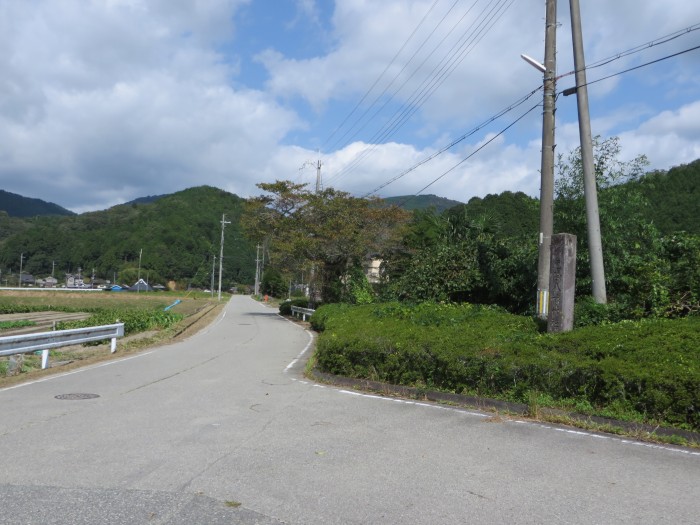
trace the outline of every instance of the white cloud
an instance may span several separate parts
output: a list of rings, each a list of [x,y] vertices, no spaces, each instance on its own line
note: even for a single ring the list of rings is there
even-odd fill
[[[238,38],[240,22],[257,28],[252,0],[35,0],[31,2],[0,1],[0,179],[3,189],[55,202],[76,211],[99,209],[144,195],[166,193],[205,183],[245,196],[256,193],[255,182],[283,179],[315,181],[315,170],[298,168],[318,158],[316,150],[386,69],[386,73],[354,115],[359,117],[382,91],[396,94],[383,111],[373,106],[357,132],[337,134],[344,139],[321,153],[324,179],[358,195],[373,190],[542,83],[540,74],[520,59],[520,53],[543,56],[544,2],[515,2],[448,76],[442,77],[439,62],[461,35],[468,34],[468,24],[454,24],[472,3],[460,3],[423,48],[419,47],[454,2],[440,0],[394,63],[390,63],[435,0],[336,0],[329,19],[329,0],[296,0],[281,26],[285,35],[265,33],[268,24],[260,20],[257,48]],[[647,154],[654,167],[665,168],[700,157],[699,52],[685,54],[661,65],[590,86],[593,134],[620,135],[625,156]],[[540,119],[537,111],[425,190],[458,200],[508,190],[538,195]],[[582,3],[586,57],[589,64],[700,20],[700,7],[685,0],[641,4],[635,0]],[[382,190],[383,195],[412,194],[455,166],[482,142],[520,114],[515,112]],[[351,170],[344,170],[426,77],[445,80],[407,124],[375,145],[373,154]],[[579,143],[574,97],[557,102],[557,152],[565,154]],[[690,46],[691,38],[685,37],[589,72],[589,81]],[[560,73],[572,68],[567,7],[560,1],[558,57]],[[296,55],[293,39],[304,31],[303,51]],[[492,3],[478,2],[470,16]],[[308,40],[308,31],[319,31],[316,41]],[[254,67],[260,68],[254,81],[247,76]],[[572,78],[561,79],[560,88],[567,87]]]
[[[628,155],[632,152],[639,154],[645,154],[649,159],[652,168],[666,169],[678,164],[692,162],[700,157],[700,100],[673,111],[665,111],[644,122],[639,128],[624,133],[620,136],[624,154]]]

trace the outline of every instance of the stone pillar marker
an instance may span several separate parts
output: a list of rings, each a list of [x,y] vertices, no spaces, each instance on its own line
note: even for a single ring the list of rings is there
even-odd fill
[[[573,329],[574,315],[575,289],[576,257],[576,235],[563,233],[553,235],[551,239],[550,277],[549,285],[550,299],[548,318],[547,331],[551,333],[565,332]]]

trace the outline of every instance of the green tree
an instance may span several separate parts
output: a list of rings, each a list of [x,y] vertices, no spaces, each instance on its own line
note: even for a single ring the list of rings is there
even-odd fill
[[[261,292],[264,294],[279,298],[287,295],[288,287],[281,272],[275,268],[271,267],[267,267],[263,273],[261,280]]]
[[[386,262],[384,292],[386,298],[413,301],[463,301],[486,304],[497,304],[516,312],[523,312],[529,307],[533,297],[536,279],[536,246],[531,236],[504,236],[500,233],[501,225],[487,210],[475,210],[467,205],[453,208],[439,216],[430,211],[416,213],[406,236],[405,250],[397,252]]]
[[[319,289],[323,302],[336,302],[342,300],[344,292],[344,278],[352,268],[361,268],[365,258],[379,256],[399,242],[401,227],[407,219],[407,212],[393,206],[384,206],[379,199],[361,199],[331,188],[316,192],[309,191],[305,185],[283,180],[272,183],[262,183],[257,186],[266,193],[248,201],[242,223],[248,238],[256,242],[266,241],[270,251],[271,263],[276,267],[292,272],[304,267],[314,274],[315,288]]]
[[[630,161],[624,162],[619,160],[620,150],[619,139],[614,137],[603,140],[597,137],[593,140],[596,184],[598,188],[598,198],[607,293],[609,300],[622,303],[635,316],[661,313],[669,307],[670,303],[668,262],[662,257],[662,238],[651,218],[651,205],[642,190],[641,181],[648,162],[643,154]],[[591,284],[583,177],[580,148],[576,148],[566,159],[560,156],[557,165],[557,178],[555,184],[556,201],[554,206],[556,231],[572,233],[577,236],[577,296],[590,295]]]

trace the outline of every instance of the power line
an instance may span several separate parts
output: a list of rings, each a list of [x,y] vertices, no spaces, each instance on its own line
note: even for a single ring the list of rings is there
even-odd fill
[[[378,147],[377,142],[384,140],[397,131],[422,105],[426,100],[463,59],[475,44],[483,38],[486,26],[491,23],[486,31],[490,29],[496,21],[515,0],[511,0],[510,5],[501,4],[496,6],[504,9],[500,14],[491,12],[492,16],[481,29],[482,34],[469,34],[474,44],[469,48],[465,46],[470,42],[464,35],[432,70],[428,78],[413,93],[406,103],[399,108],[390,121],[377,131],[370,141],[374,143],[355,158],[352,162],[331,178],[333,180],[351,171]],[[521,104],[542,87],[540,87],[507,108],[503,110],[433,154],[425,158],[365,195],[367,197],[375,193],[435,158],[483,128],[487,124],[494,121]],[[658,38],[590,64],[585,68],[589,70],[598,68],[620,59],[672,41],[700,29],[699,23]],[[699,49],[700,45],[588,82],[587,85],[592,84]],[[362,103],[396,59],[436,5],[436,0],[409,38],[374,84],[339,127],[343,125]],[[408,78],[372,116],[374,120],[378,115],[420,69],[445,40],[445,36]],[[470,158],[534,109],[532,108],[466,158],[416,193],[419,194]],[[361,116],[360,121],[386,92],[396,79],[398,74]],[[421,45],[408,62],[413,60],[428,40],[428,38]],[[574,74],[576,70],[556,77],[561,78]],[[436,30],[439,24],[431,32],[430,37]],[[454,31],[455,25],[450,31]],[[454,51],[458,44],[458,50]],[[448,72],[444,73],[447,67]]]
[[[585,86],[591,85],[638,69],[672,58],[676,57],[680,55],[700,49],[700,45],[669,55],[660,58],[652,61],[629,68],[621,71],[586,83]],[[562,91],[563,95],[567,95],[575,93],[576,87]]]
[[[503,8],[504,4],[507,0],[498,0],[498,3],[487,12],[489,6],[493,6],[493,1],[479,13],[476,19],[467,29],[458,41],[433,69],[428,77],[414,91],[407,101],[399,107],[387,124],[378,130],[370,139],[371,146],[365,150],[348,165],[335,175],[334,179],[353,171],[360,163],[377,149],[379,143],[385,141],[410,119],[423,105],[434,92],[446,79],[485,34],[485,25],[494,21],[494,10]],[[478,32],[470,31],[476,23],[478,20]],[[431,56],[445,40],[444,38],[433,51]],[[408,82],[409,78],[402,84],[401,89]],[[390,101],[386,101],[381,109],[385,107]],[[422,67],[430,56],[421,63]]]
[[[448,145],[442,148],[437,152],[422,160],[373,190],[362,197],[368,197],[411,172],[448,150],[455,145],[481,129],[487,124],[492,122],[518,106],[533,95],[540,87],[535,90],[507,108],[498,113]],[[700,24],[696,24],[686,28],[635,47],[631,49],[594,63],[585,69],[591,69],[596,68],[628,55],[666,43],[697,30],[700,29]],[[605,77],[588,82],[586,85],[596,83],[610,78],[619,75],[698,49],[700,46],[697,46],[622,71]],[[573,70],[572,72],[559,76],[559,78],[575,73]],[[570,90],[566,90],[562,93],[566,94]]]
[[[482,129],[487,125],[493,122],[521,105],[544,87],[540,86],[520,99],[489,118],[466,133],[454,140],[449,144],[439,149],[439,150],[425,158],[386,182],[361,197],[363,198],[369,197],[394,182],[447,151]]]
[[[425,14],[419,23],[403,44],[383,71],[361,98],[350,112],[335,129],[328,138],[324,141],[323,146],[325,146],[342,127],[353,115],[365,100],[394,63],[416,33],[426,20],[429,15],[440,0],[435,0],[429,9]],[[437,25],[430,34],[431,36],[437,28]],[[422,48],[422,44],[414,55]],[[454,1],[456,5],[458,0]]]
[[[601,59],[586,66],[587,71],[604,66],[615,61],[666,43],[670,42],[700,29],[700,22],[671,33],[639,45],[622,52],[617,53],[606,58]],[[575,74],[577,70],[573,70],[557,77],[557,79]]]
[[[541,103],[537,103],[503,129],[498,133],[492,137],[466,157],[426,185],[414,194],[397,205],[400,207],[404,206],[408,202],[454,170],[479,152],[492,142],[499,137],[534,110],[542,105]]]
[[[444,148],[408,169],[384,184],[364,196],[365,197],[369,196],[399,179],[429,161],[443,153],[459,142],[472,135],[488,123],[492,122],[509,111],[520,105],[535,93],[541,89],[541,87],[534,90],[514,104],[503,110]],[[477,153],[540,105],[539,104],[531,108],[469,155],[465,158],[407,199],[398,205],[401,206],[424,191]],[[700,49],[700,45],[698,45],[631,68],[588,82],[584,85],[589,85],[645,67],[680,55]]]
[[[373,145],[366,149],[349,164],[332,177],[333,180],[351,171],[377,148],[377,143],[386,140],[398,130],[432,95],[436,89],[442,85],[446,79],[492,28],[514,2],[514,0],[499,0],[490,2],[481,12],[450,50],[431,71],[429,75],[414,91],[406,103],[402,104],[392,117],[370,140]],[[419,67],[423,66],[430,56],[435,52],[445,39],[443,38]],[[400,86],[399,92],[418,71],[418,69]],[[391,101],[389,100],[373,115],[373,119]]]

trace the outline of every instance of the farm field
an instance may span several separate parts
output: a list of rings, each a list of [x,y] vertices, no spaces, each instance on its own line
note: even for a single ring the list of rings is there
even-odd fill
[[[125,322],[126,336],[118,340],[116,354],[109,353],[109,341],[99,344],[70,346],[52,350],[50,354],[50,369],[41,370],[39,355],[25,354],[0,358],[0,387],[6,386],[34,378],[44,374],[59,372],[100,361],[116,358],[156,345],[163,345],[173,340],[189,336],[208,324],[221,310],[225,299],[220,303],[210,295],[200,292],[184,293],[166,292],[146,293],[74,292],[42,290],[0,290],[0,336],[49,331],[55,326],[60,329],[91,325],[110,324],[119,321]],[[172,305],[166,313],[165,308]]]

